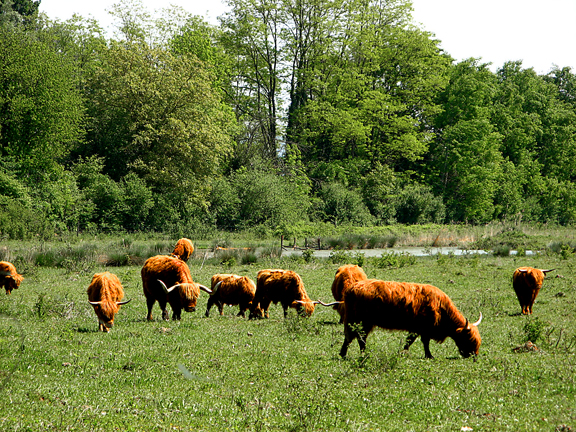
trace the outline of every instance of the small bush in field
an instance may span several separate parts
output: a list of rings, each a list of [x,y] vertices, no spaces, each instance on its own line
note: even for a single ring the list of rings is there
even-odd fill
[[[541,320],[537,317],[536,318],[527,320],[523,327],[523,330],[525,335],[524,342],[528,342],[529,341],[535,343],[541,338],[543,331],[547,325],[546,323]]]

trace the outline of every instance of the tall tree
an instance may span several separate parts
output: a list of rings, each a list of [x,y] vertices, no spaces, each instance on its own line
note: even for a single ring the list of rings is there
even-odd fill
[[[283,13],[281,0],[228,0],[231,11],[221,17],[223,32],[222,42],[233,61],[233,74],[232,78],[234,93],[230,95],[238,121],[245,129],[240,139],[243,145],[256,148],[255,153],[269,160],[275,161],[278,153],[279,123],[283,72],[282,55],[283,42],[281,36]]]
[[[88,138],[91,144],[87,154],[98,154],[105,157],[105,172],[117,181],[132,170],[147,180],[158,192],[180,189],[193,199],[205,197],[206,178],[215,172],[219,165],[221,156],[230,150],[233,122],[232,113],[223,105],[219,95],[211,85],[212,77],[197,58],[185,56],[177,56],[161,48],[152,48],[143,42],[129,43],[112,43],[101,66],[95,72],[89,82],[90,98],[88,102],[90,118]]]
[[[20,162],[25,170],[30,174],[48,171],[64,157],[82,138],[82,125],[84,109],[74,72],[75,67],[73,59],[52,50],[50,46],[38,40],[35,34],[0,26],[0,56],[2,63],[0,70],[0,156],[13,158]]]

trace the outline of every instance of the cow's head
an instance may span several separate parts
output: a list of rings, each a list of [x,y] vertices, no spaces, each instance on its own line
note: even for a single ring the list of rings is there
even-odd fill
[[[88,301],[94,308],[96,314],[99,320],[99,331],[107,332],[113,327],[115,314],[119,311],[120,306],[130,302],[130,300],[120,302],[100,301],[96,302]]]
[[[308,317],[312,315],[315,309],[315,305],[319,303],[318,301],[313,301],[308,299],[306,300],[297,300],[291,303],[291,307],[296,309],[301,316]]]
[[[464,327],[457,329],[454,338],[454,340],[458,348],[461,355],[465,358],[478,354],[481,343],[481,339],[478,326],[482,320],[482,315],[480,312],[480,317],[478,321],[472,324],[470,324],[467,319]]]
[[[194,312],[196,308],[197,302],[199,295],[199,291],[202,290],[212,294],[212,290],[203,285],[194,283],[180,283],[173,286],[169,288],[165,285],[163,281],[159,280],[158,281],[162,286],[165,292],[168,294],[177,289],[181,304],[183,309],[187,312]]]

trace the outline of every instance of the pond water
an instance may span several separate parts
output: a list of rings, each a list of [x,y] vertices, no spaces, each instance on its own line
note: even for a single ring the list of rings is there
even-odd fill
[[[361,253],[368,257],[379,257],[383,254],[393,253],[397,254],[406,253],[416,256],[431,256],[439,254],[439,253],[444,255],[453,254],[457,256],[478,254],[481,255],[486,255],[491,253],[491,251],[462,249],[455,247],[400,247],[396,248],[376,249],[355,249],[347,251],[352,254]],[[320,258],[328,258],[333,251],[331,250],[314,250],[313,256]],[[284,256],[289,255],[301,255],[303,250],[297,249],[287,248],[282,253]],[[526,255],[531,255],[537,253],[534,251],[526,251]],[[518,251],[510,251],[510,255],[515,255]]]

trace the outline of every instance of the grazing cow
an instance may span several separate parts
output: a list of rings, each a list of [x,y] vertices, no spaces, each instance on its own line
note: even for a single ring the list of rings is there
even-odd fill
[[[125,295],[121,283],[117,276],[109,272],[104,272],[95,274],[87,290],[89,302],[93,307],[99,321],[99,331],[107,332],[113,327],[115,314],[118,313],[120,306],[126,304],[131,300],[121,301]]]
[[[254,283],[249,277],[230,274],[214,274],[211,279],[211,285],[212,293],[208,301],[205,315],[209,318],[209,312],[212,306],[216,304],[221,315],[223,315],[223,308],[224,304],[233,305],[239,305],[240,309],[238,316],[245,317],[245,311],[250,307],[256,291],[256,287]]]
[[[287,309],[290,307],[297,309],[298,313],[304,316],[309,316],[314,312],[315,306],[320,302],[315,302],[310,299],[307,294],[302,279],[298,274],[290,270],[272,269],[258,271],[257,278],[256,292],[252,304],[249,318],[269,318],[268,310],[271,302],[275,304],[280,302],[284,311],[284,317],[287,317]]]
[[[162,317],[165,321],[169,319],[168,313],[166,309],[166,303],[169,302],[173,312],[172,320],[181,320],[181,311],[191,312],[195,311],[197,300],[200,294],[201,289],[211,294],[211,290],[204,286],[194,282],[187,264],[178,258],[163,255],[159,255],[150,258],[146,261],[141,271],[144,293],[146,298],[148,310],[147,320],[152,320],[152,308],[157,300],[162,311]]]
[[[362,268],[356,265],[348,264],[338,268],[332,286],[332,292],[334,299],[339,303],[333,307],[340,314],[340,323],[343,323],[344,313],[344,304],[341,302],[343,298],[343,293],[356,283],[359,281],[368,279],[367,276]]]
[[[537,269],[530,267],[521,267],[516,269],[513,275],[513,288],[519,301],[523,314],[527,315],[532,314],[532,307],[539,292],[542,286],[543,281],[547,272],[553,271],[555,269],[543,270]]]
[[[458,310],[447,295],[436,287],[429,285],[383,281],[370,279],[358,282],[344,293],[345,314],[344,319],[345,339],[339,355],[345,357],[350,343],[357,338],[362,352],[365,348],[367,336],[375,326],[393,330],[404,330],[410,333],[404,348],[406,351],[420,334],[423,343],[426,358],[432,358],[429,348],[430,338],[442,343],[448,337],[453,338],[463,358],[478,353],[481,342],[478,326],[482,318],[481,313],[479,322],[471,324]]]
[[[24,279],[22,275],[18,274],[15,267],[12,263],[5,261],[0,261],[0,289],[4,287],[7,295],[10,295],[12,290],[18,289],[21,283]]]
[[[194,246],[191,240],[184,238],[180,238],[176,244],[171,256],[178,258],[185,262],[190,258],[194,251]]]

